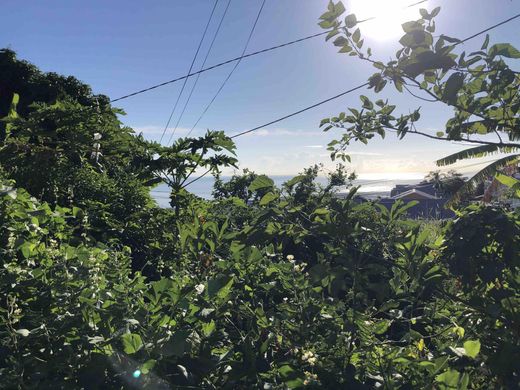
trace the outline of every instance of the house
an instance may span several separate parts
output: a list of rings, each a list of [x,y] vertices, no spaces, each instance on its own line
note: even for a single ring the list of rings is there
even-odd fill
[[[413,218],[444,219],[452,218],[456,215],[452,211],[445,208],[445,204],[449,199],[441,197],[432,183],[420,183],[416,185],[397,185],[391,190],[390,197],[381,199],[379,203],[388,208],[392,207],[394,203],[400,200],[406,203],[413,201],[417,201],[416,205],[407,210],[408,217]]]
[[[406,185],[398,184],[392,189],[390,193],[390,197],[394,197],[397,195],[407,192],[411,190],[416,190],[433,196],[438,197],[438,191],[432,183],[420,183],[415,185]]]
[[[390,197],[390,199],[400,199],[408,201],[413,200],[425,200],[440,199],[436,196],[420,190],[416,188],[413,188],[408,190]]]

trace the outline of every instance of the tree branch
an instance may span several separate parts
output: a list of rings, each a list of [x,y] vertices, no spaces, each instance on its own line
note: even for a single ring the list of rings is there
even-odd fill
[[[469,139],[461,140],[451,139],[443,137],[440,137],[423,132],[416,130],[406,132],[406,134],[415,134],[423,136],[432,139],[445,141],[456,142],[466,142],[475,144],[486,145],[491,145],[499,147],[511,147],[520,148],[520,144],[514,143],[494,142],[479,140],[473,140]],[[397,129],[393,128],[386,127],[386,129],[390,131],[397,132]]]

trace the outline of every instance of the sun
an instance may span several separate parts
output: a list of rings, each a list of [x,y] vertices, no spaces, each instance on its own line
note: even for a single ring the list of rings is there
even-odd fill
[[[403,35],[401,24],[407,21],[419,19],[419,8],[426,8],[428,2],[415,5],[410,7],[412,1],[408,0],[351,0],[344,3],[347,7],[347,12],[356,14],[357,21],[372,18],[376,18],[359,24],[359,27],[363,36],[380,41],[392,40]]]

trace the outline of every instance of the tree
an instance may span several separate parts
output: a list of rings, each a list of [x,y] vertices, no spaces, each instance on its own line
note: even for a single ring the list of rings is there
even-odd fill
[[[471,142],[473,147],[438,160],[438,166],[450,165],[462,159],[482,157],[496,153],[508,153],[517,151],[520,147],[520,111],[520,75],[508,66],[520,57],[520,52],[509,43],[489,44],[490,39],[487,35],[480,49],[470,53],[455,51],[466,41],[442,34],[433,35],[436,29],[434,19],[440,12],[439,6],[430,12],[424,9],[420,10],[421,19],[402,24],[404,34],[399,41],[402,47],[395,53],[395,58],[387,62],[375,59],[370,48],[365,48],[361,33],[362,29],[354,14],[348,15],[344,22],[339,18],[345,11],[343,4],[330,1],[327,12],[321,16],[320,26],[330,30],[326,40],[336,37],[333,44],[338,47],[340,53],[347,53],[360,59],[375,67],[378,71],[368,78],[368,87],[378,94],[389,84],[393,84],[397,91],[409,94],[417,99],[446,105],[453,110],[453,114],[447,121],[444,129],[434,135],[419,129],[420,107],[409,114],[394,115],[396,106],[383,99],[372,102],[367,96],[361,96],[362,106],[360,110],[351,108],[349,113],[341,113],[335,117],[324,119],[321,124],[326,132],[333,127],[340,128],[345,132],[340,140],[332,141],[329,146],[333,157],[347,158],[345,151],[352,140],[366,143],[376,135],[385,136],[386,132],[395,132],[401,139],[410,133],[438,140]],[[518,163],[520,155],[514,154],[500,158],[480,171],[461,187],[451,200],[458,201],[464,193],[472,192],[484,179],[495,174],[502,167]],[[472,135],[489,135],[497,137],[495,141],[477,140]]]
[[[190,196],[185,187],[208,173],[219,174],[221,167],[236,167],[237,161],[235,157],[235,143],[221,131],[208,131],[203,137],[195,138],[180,138],[171,146],[158,148],[159,157],[153,160],[151,166],[157,181],[163,181],[171,188],[170,202],[171,206],[179,213],[181,208],[185,207],[189,202]],[[199,167],[207,170],[202,175],[190,182],[189,179]],[[220,152],[226,151],[232,154],[230,156]]]
[[[221,180],[220,175],[216,177],[212,193],[215,199],[223,199],[232,197],[236,197],[247,203],[254,198],[258,198],[258,193],[255,194],[247,189],[258,176],[255,172],[249,171],[247,168],[242,171],[242,174],[234,174],[229,181],[225,182]]]
[[[428,183],[433,184],[434,188],[441,194],[445,196],[451,196],[457,192],[464,184],[466,180],[461,173],[451,170],[445,173],[438,170],[429,172],[421,183]]]

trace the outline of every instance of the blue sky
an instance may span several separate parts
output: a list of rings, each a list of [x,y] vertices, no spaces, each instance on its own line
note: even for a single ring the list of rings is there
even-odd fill
[[[92,86],[94,91],[114,98],[187,73],[213,4],[212,0],[160,0],[146,2],[125,0],[55,1],[26,0],[22,3],[12,0],[3,0],[2,5],[3,20],[0,26],[0,47],[10,46],[22,58],[29,60],[44,70],[73,75]],[[373,71],[364,63],[336,52],[335,48],[320,38],[243,60],[193,134],[200,135],[207,129],[224,130],[230,134],[257,126],[362,83]],[[359,105],[358,92],[236,140],[241,167],[269,174],[295,174],[316,161],[331,166],[325,146],[337,133],[322,133],[318,127],[320,120]],[[367,145],[351,145],[352,169],[365,178],[403,178],[418,177],[435,168],[433,160],[465,147],[411,136],[400,142],[390,135],[385,141],[377,140]],[[253,51],[295,39],[321,31],[316,22],[328,3],[324,0],[267,0],[248,50]],[[429,9],[439,5],[443,8],[437,19],[437,32],[462,38],[520,11],[518,2],[507,0],[429,0],[423,7]],[[182,84],[177,83],[116,103],[128,113],[121,120],[150,139],[159,139]],[[240,55],[262,0],[233,0],[206,66]],[[403,20],[383,8],[390,0],[352,0],[343,3],[365,18],[380,13],[379,18],[361,26],[376,57],[387,59],[398,47],[395,31]],[[202,75],[177,132],[181,136],[191,127],[232,67],[232,63]],[[422,105],[422,128],[434,132],[442,129],[449,111],[436,104],[426,104],[388,88],[378,97],[389,98],[404,112]],[[518,47],[519,20],[492,31],[491,42],[510,42]],[[227,1],[220,0],[206,40],[193,69],[198,70]],[[463,50],[478,50],[483,41],[483,37],[465,43]],[[189,80],[181,102],[182,106],[193,81]],[[394,0],[395,4],[408,4],[414,1]],[[474,171],[473,167],[461,169],[462,173]]]

